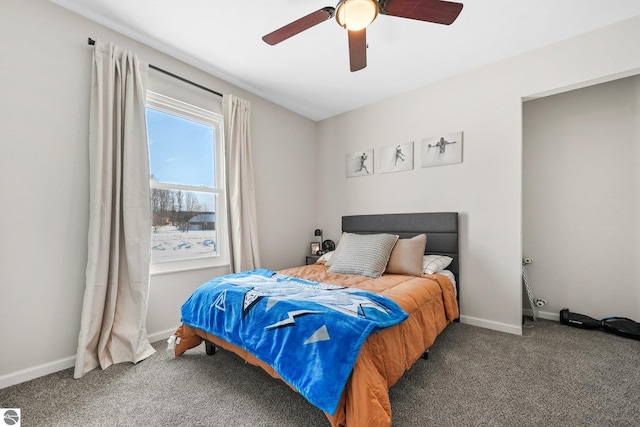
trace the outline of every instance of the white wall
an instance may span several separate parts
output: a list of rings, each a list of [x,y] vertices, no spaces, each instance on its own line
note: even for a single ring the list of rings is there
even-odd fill
[[[622,316],[640,320],[640,291],[638,269],[640,262],[640,147],[640,77],[636,76],[526,102],[524,106],[523,193],[523,247],[525,255],[535,259],[526,269],[535,297],[546,299],[549,304],[540,310],[540,316],[557,319],[563,307],[600,319],[609,316]],[[531,310],[527,299],[525,308]]]
[[[630,20],[449,79],[400,96],[323,121],[319,127],[320,197],[320,222],[324,223],[328,236],[338,236],[342,214],[434,211],[458,211],[461,215],[461,321],[513,333],[521,333],[522,311],[521,261],[522,253],[522,99],[587,85],[619,76],[637,74],[640,69],[640,54],[636,41],[640,39],[640,17]],[[411,171],[345,179],[344,155],[360,149],[383,147],[414,140],[419,148],[421,139],[455,131],[464,131],[463,164],[420,169],[420,152],[416,149],[416,168]]]
[[[231,92],[251,100],[262,265],[276,269],[301,264],[314,228],[324,227],[326,238],[338,239],[342,214],[458,210],[461,214],[461,293],[462,321],[520,334],[521,304],[520,267],[521,254],[522,98],[555,92],[624,74],[631,75],[640,70],[640,54],[635,41],[640,39],[640,17],[460,76],[316,124],[43,0],[3,1],[0,16],[0,39],[4,45],[0,57],[2,153],[0,157],[3,235],[0,258],[0,387],[72,365],[75,352],[84,283],[88,194],[88,114],[91,50],[86,44],[87,37],[101,38],[135,50],[144,60],[225,93]],[[344,154],[357,150],[382,147],[412,140],[419,146],[420,139],[457,130],[465,131],[464,162],[458,165],[346,179],[344,175]],[[153,277],[149,304],[148,333],[159,337],[178,323],[178,307],[193,288],[210,275],[208,271]]]
[[[87,37],[110,41],[135,51],[143,60],[223,93],[232,93],[251,101],[253,150],[255,164],[259,236],[262,266],[277,269],[302,264],[316,226],[316,197],[314,191],[316,164],[314,159],[316,123],[266,101],[44,0],[3,1],[0,13],[0,39],[3,45],[0,60],[0,168],[3,178],[0,182],[2,241],[0,251],[0,387],[72,366],[76,350],[84,288],[88,221],[88,114],[92,48],[87,45]],[[193,289],[208,278],[227,271],[217,270],[152,276],[147,324],[148,333],[155,339],[162,339],[179,324],[179,307]]]

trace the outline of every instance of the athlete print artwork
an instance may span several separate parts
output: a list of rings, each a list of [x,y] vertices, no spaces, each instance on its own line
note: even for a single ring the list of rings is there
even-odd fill
[[[414,167],[414,141],[387,146],[382,148],[379,155],[380,163],[380,169],[381,173],[395,172],[412,170]]]
[[[422,168],[426,167],[439,166],[460,163],[462,162],[462,148],[463,132],[456,132],[445,134],[435,137],[427,138],[422,140]]]
[[[373,175],[374,171],[373,161],[374,163],[373,149],[368,149],[366,150],[358,151],[346,155],[346,159],[345,163],[346,169],[346,177],[364,176]]]

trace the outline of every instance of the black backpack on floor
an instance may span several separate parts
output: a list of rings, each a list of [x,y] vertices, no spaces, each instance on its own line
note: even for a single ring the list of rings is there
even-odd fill
[[[622,317],[609,317],[601,320],[597,320],[588,316],[570,312],[567,308],[560,310],[560,320],[561,324],[584,329],[601,329],[607,332],[628,338],[640,340],[640,323],[630,319]]]

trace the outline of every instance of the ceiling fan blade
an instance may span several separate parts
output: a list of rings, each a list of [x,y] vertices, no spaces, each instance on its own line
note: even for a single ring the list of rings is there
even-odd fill
[[[288,24],[262,37],[263,41],[271,45],[275,45],[297,34],[331,18],[334,14],[335,8],[331,7],[325,7]]]
[[[356,31],[350,30],[348,31],[350,66],[350,70],[353,72],[360,70],[366,67],[367,63],[366,52],[367,47],[366,40],[366,27],[361,30]]]
[[[385,1],[381,1],[381,6],[380,13],[388,15],[423,21],[448,25],[454,22],[463,8],[463,4],[459,3],[439,0],[389,0]]]

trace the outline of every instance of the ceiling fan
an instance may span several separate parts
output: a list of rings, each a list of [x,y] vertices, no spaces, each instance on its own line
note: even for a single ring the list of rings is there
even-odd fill
[[[275,45],[285,40],[335,16],[339,25],[348,30],[350,68],[352,72],[365,68],[367,64],[366,59],[366,27],[374,21],[378,14],[393,16],[447,25],[454,22],[463,8],[463,4],[453,2],[438,0],[340,0],[335,7],[325,7],[288,24],[262,37],[267,44]]]

